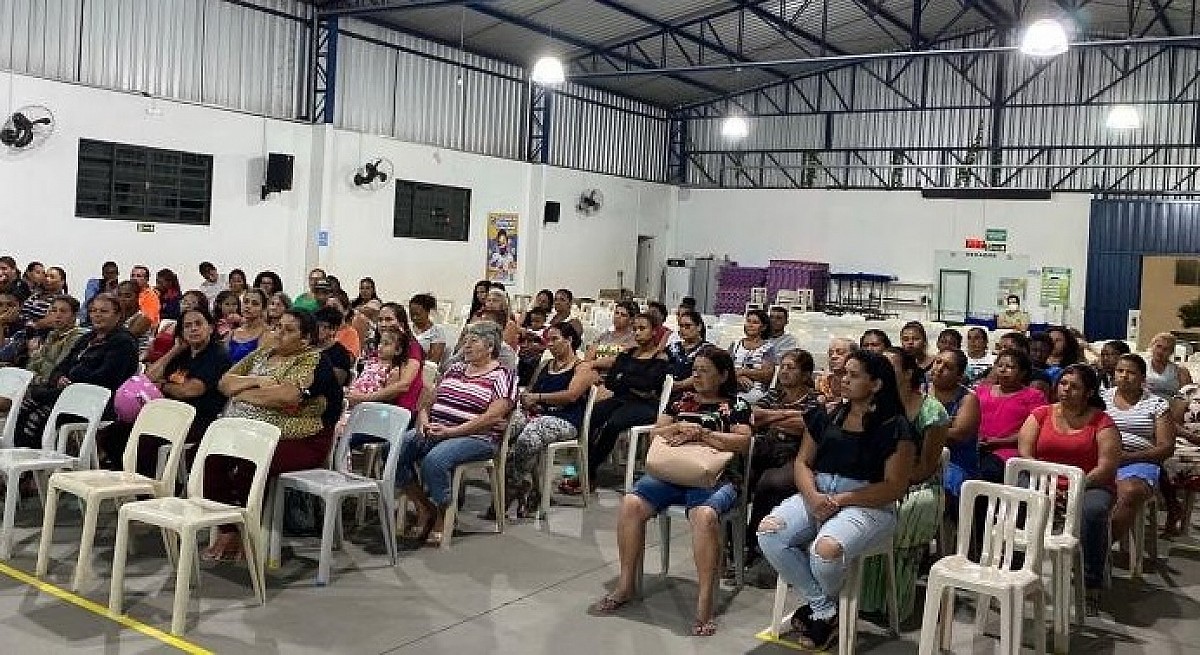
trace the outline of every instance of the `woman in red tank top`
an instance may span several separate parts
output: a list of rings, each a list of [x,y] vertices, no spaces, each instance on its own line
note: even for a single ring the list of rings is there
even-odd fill
[[[1113,421],[1105,412],[1105,404],[1099,394],[1099,378],[1094,369],[1082,364],[1074,364],[1065,368],[1057,384],[1058,403],[1036,408],[1022,426],[1018,439],[1020,457],[1079,467],[1085,474],[1085,488],[1081,505],[1081,538],[1084,556],[1084,575],[1089,601],[1089,612],[1098,604],[1104,569],[1109,550],[1108,526],[1114,501],[1115,476],[1120,459],[1120,435]]]

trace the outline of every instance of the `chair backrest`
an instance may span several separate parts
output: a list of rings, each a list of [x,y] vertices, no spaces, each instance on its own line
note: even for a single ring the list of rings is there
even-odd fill
[[[383,472],[383,479],[389,479],[389,473],[394,474],[401,441],[408,428],[411,418],[410,410],[395,405],[375,402],[364,402],[354,407],[351,411],[345,428],[337,444],[334,459],[334,469],[343,472],[349,472],[348,458],[349,444],[353,435],[364,434],[387,441],[389,445],[388,455]]]
[[[42,446],[43,450],[55,450],[65,454],[67,446],[67,432],[57,430],[58,417],[64,414],[83,418],[87,424],[86,431],[80,447],[79,460],[82,466],[87,466],[92,460],[92,456],[95,446],[95,436],[112,394],[110,390],[99,386],[83,383],[72,383],[63,389],[54,405],[43,431]]]
[[[0,432],[0,448],[13,447],[18,414],[25,395],[34,375],[31,371],[17,367],[5,367],[0,369],[0,397],[11,400],[11,406],[5,418],[3,428]]]
[[[1046,495],[1038,491],[977,480],[967,480],[961,490],[959,508],[958,555],[969,559],[971,536],[974,529],[976,499],[985,499],[986,507],[983,517],[983,529],[978,531],[984,539],[976,562],[982,566],[1003,571],[1011,570],[1015,552],[1025,552],[1021,570],[1040,572],[1043,543],[1043,538],[1030,538],[1030,535],[1042,535],[1048,520],[1050,500]]]
[[[658,414],[660,415],[665,412],[671,396],[672,388],[673,390],[674,379],[672,375],[668,374],[665,377],[660,395],[658,410]]]
[[[160,480],[161,488],[174,491],[175,480],[179,467],[179,460],[184,450],[183,445],[189,432],[196,413],[195,407],[186,403],[170,399],[160,398],[149,401],[140,411],[133,425],[122,457],[123,469],[127,472],[136,472],[137,466],[140,436],[149,435],[166,440],[170,445],[170,451]]]
[[[580,429],[578,432],[580,443],[586,448],[591,430],[591,419],[597,399],[599,393],[600,385],[593,385],[589,390]]]
[[[261,523],[262,501],[272,458],[281,433],[279,428],[266,422],[245,418],[228,417],[215,420],[209,427],[201,441],[188,479],[187,490],[188,497],[199,498],[203,497],[206,458],[213,455],[222,455],[251,462],[255,467],[247,502],[248,522],[252,525]]]
[[[1048,520],[1046,527],[1046,536],[1065,534],[1078,537],[1080,529],[1080,505],[1084,487],[1084,472],[1078,467],[1017,457],[1009,459],[1005,465],[1004,484],[1028,488],[1043,494],[1049,498],[1051,516],[1055,516],[1057,505],[1054,501],[1060,488],[1059,480],[1065,478],[1067,482],[1067,491],[1062,523],[1056,533],[1055,520]]]

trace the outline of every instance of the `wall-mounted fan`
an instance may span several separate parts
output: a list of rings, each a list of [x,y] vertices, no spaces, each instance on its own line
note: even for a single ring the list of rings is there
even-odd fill
[[[394,177],[392,162],[385,158],[381,158],[368,162],[356,170],[352,180],[355,187],[374,191],[386,186]]]
[[[586,216],[594,215],[600,211],[603,205],[604,201],[603,193],[598,189],[590,189],[581,193],[576,204],[576,210],[580,213]]]
[[[52,134],[55,125],[54,116],[48,108],[38,105],[30,105],[19,109],[9,116],[0,130],[0,141],[12,154],[28,151],[39,146]]]

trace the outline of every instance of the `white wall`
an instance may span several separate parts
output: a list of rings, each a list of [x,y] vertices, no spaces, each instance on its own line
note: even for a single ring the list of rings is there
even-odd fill
[[[1051,201],[991,201],[925,200],[916,192],[806,190],[681,190],[672,255],[701,254],[727,255],[742,265],[763,266],[770,259],[796,259],[830,262],[834,271],[891,273],[905,282],[936,283],[933,259],[935,249],[961,249],[967,237],[983,237],[985,227],[1008,228],[1009,252],[1029,255],[1031,268],[1056,266],[1072,268],[1071,306],[1066,321],[1081,326],[1085,295],[1089,198],[1084,194],[1056,194]],[[1036,296],[1036,287],[1030,286],[1031,298]]]
[[[305,231],[305,206],[308,171],[299,163],[308,160],[309,126],[232,112],[14,75],[0,85],[0,106],[5,112],[31,103],[49,106],[56,116],[56,131],[41,148],[15,156],[0,153],[0,233],[6,236],[3,249],[22,265],[33,259],[66,268],[73,292],[81,293],[87,278],[98,276],[101,263],[109,258],[119,263],[123,277],[133,264],[144,263],[153,270],[166,267],[176,270],[186,288],[199,283],[198,262],[209,258],[224,272],[237,265],[253,276],[259,269],[273,269],[293,285],[303,278],[303,252],[296,247]],[[76,218],[74,212],[78,138],[82,137],[210,154],[214,156],[213,204],[210,226],[157,225],[155,233],[138,233],[134,222]],[[263,176],[264,156],[273,150],[297,155],[293,191],[263,201],[255,194]]]

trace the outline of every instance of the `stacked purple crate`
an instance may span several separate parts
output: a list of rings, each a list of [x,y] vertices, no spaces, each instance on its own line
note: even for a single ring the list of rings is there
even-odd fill
[[[718,314],[727,313],[742,313],[750,299],[750,288],[765,286],[767,269],[759,267],[741,267],[734,264],[729,264],[721,267],[717,275],[718,289],[716,294],[714,311]]]
[[[768,298],[773,302],[779,290],[785,289],[790,290],[810,288],[814,290],[814,299],[818,302],[822,301],[825,297],[829,268],[829,263],[792,260],[770,260],[767,272],[766,285],[768,289]]]

